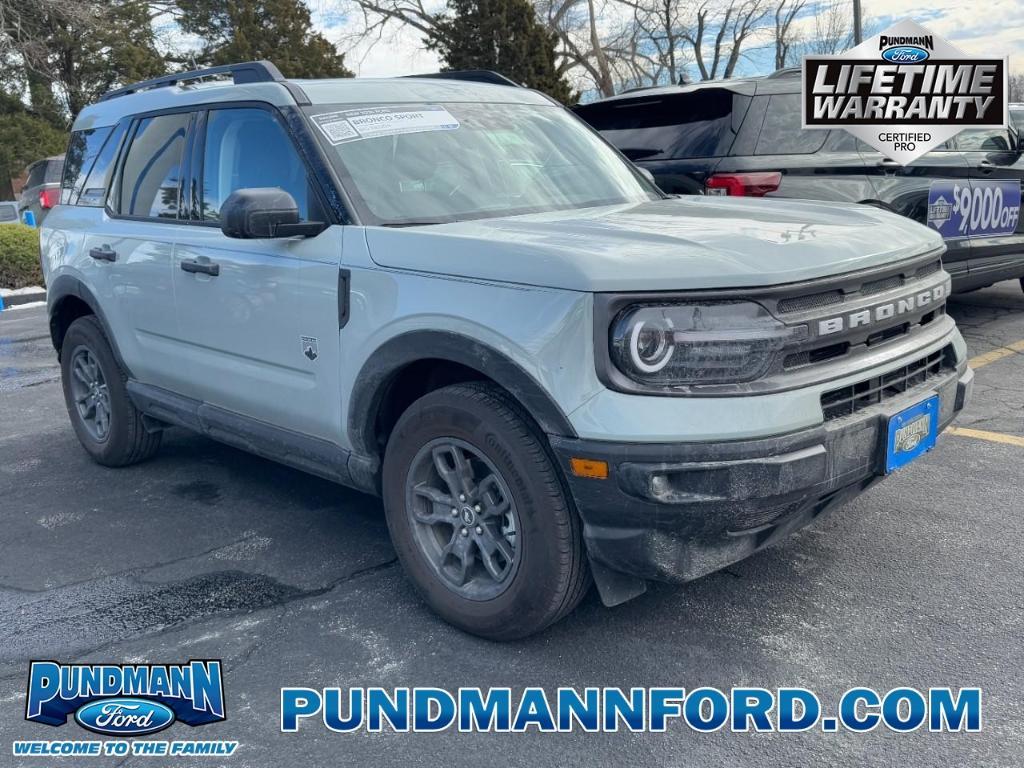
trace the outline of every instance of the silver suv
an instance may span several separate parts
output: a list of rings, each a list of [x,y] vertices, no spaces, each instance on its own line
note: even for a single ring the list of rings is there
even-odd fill
[[[534,633],[571,612],[594,580],[606,605],[640,595],[648,580],[688,581],[739,560],[793,532],[923,453],[966,402],[972,385],[963,340],[943,308],[949,289],[940,236],[911,221],[873,208],[793,201],[667,197],[595,133],[546,96],[485,73],[377,80],[286,81],[270,63],[259,62],[175,75],[113,92],[77,117],[62,197],[41,228],[52,338],[60,357],[68,412],[81,444],[101,465],[125,466],[153,456],[167,427],[184,427],[381,497],[400,562],[426,601],[446,620],[481,636],[505,640]]]

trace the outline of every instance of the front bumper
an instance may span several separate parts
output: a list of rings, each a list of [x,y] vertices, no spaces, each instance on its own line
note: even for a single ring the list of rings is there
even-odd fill
[[[584,535],[600,586],[602,570],[644,579],[678,582],[688,581],[736,562],[792,533],[826,512],[849,500],[884,477],[885,440],[889,417],[934,393],[940,396],[939,428],[944,429],[970,398],[974,375],[963,363],[921,386],[847,416],[827,421],[822,425],[775,437],[714,443],[625,443],[552,437],[551,442],[584,523]],[[602,460],[610,466],[606,480],[576,477],[569,466],[571,457]]]

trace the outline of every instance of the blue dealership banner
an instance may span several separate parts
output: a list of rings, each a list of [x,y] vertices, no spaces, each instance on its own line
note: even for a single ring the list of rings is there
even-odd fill
[[[936,230],[946,239],[987,237],[1011,234],[1016,231],[1020,214],[1021,198],[1020,182],[1016,180],[974,180],[970,182],[957,182],[949,180],[941,180],[930,183],[927,217],[927,224]]]

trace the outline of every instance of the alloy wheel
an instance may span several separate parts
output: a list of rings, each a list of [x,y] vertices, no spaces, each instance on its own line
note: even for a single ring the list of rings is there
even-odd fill
[[[490,600],[503,593],[511,583],[520,561],[519,521],[515,503],[504,479],[493,463],[467,442],[454,438],[440,438],[426,444],[413,459],[406,482],[406,506],[417,544],[443,583],[456,594],[472,600]]]
[[[86,347],[79,347],[74,353],[71,363],[71,394],[81,422],[91,437],[98,442],[106,441],[110,431],[111,415],[110,396],[108,387],[96,357]]]

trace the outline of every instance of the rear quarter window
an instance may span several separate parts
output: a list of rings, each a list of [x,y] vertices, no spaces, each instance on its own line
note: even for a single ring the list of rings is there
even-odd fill
[[[805,130],[801,128],[801,107],[799,94],[782,94],[770,96],[754,154],[759,155],[800,154],[811,154],[821,149],[829,132],[818,129]]]
[[[66,152],[61,185],[61,204],[71,204],[75,202],[81,189],[81,185],[111,132],[111,126],[101,128],[77,131],[73,132]]]
[[[581,107],[577,113],[630,159],[635,160],[722,156],[727,153],[734,139],[733,122],[734,100],[746,100],[725,89],[710,88],[693,92],[620,101],[605,102]]]
[[[1019,134],[1024,134],[1024,109],[1010,109],[1009,114],[1011,123]]]

